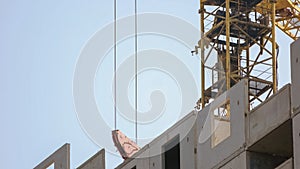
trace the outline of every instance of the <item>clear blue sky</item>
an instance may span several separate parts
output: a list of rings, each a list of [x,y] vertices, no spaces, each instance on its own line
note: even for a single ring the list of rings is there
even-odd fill
[[[0,87],[0,131],[1,135],[0,146],[1,151],[0,156],[1,168],[32,168],[55,150],[66,142],[71,143],[71,167],[75,168],[103,147],[94,144],[81,128],[76,116],[73,100],[72,89],[73,75],[77,59],[83,46],[93,34],[106,25],[112,22],[113,16],[113,1],[100,1],[92,0],[88,1],[68,0],[52,1],[48,0],[42,1],[0,0],[0,76],[1,80]],[[198,1],[192,0],[185,1],[175,0],[153,1],[139,1],[139,12],[156,12],[170,14],[181,18],[191,23],[197,28],[199,24],[198,7]],[[289,66],[289,44],[293,41],[277,30],[278,45],[280,45],[279,66],[279,87],[290,81]],[[120,1],[118,8],[118,17],[123,17],[134,14],[133,0],[129,1]],[[113,168],[123,160],[107,153],[107,168]],[[97,101],[101,103],[101,97],[97,97]],[[190,54],[187,49],[186,60]]]

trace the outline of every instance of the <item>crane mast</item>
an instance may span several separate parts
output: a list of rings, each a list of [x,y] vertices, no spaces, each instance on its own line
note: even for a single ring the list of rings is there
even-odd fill
[[[299,36],[300,23],[299,20],[299,2],[288,0],[200,0],[200,23],[201,37],[194,51],[201,56],[201,97],[197,103],[196,108],[200,109],[233,86],[242,79],[247,79],[249,86],[248,92],[249,94],[250,109],[267,99],[272,93],[276,93],[277,89],[277,59],[279,48],[276,42],[275,30],[276,26],[292,38],[296,40]]]

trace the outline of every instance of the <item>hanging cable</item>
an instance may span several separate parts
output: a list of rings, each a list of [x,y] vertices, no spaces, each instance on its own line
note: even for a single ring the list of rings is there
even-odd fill
[[[138,29],[137,22],[137,0],[135,0],[135,134],[136,144],[137,142],[138,133],[137,128],[137,120],[138,110],[137,112],[138,108],[138,78],[137,80],[138,76],[138,57],[137,59],[138,53],[137,55],[138,49],[138,44],[137,27]]]
[[[116,68],[117,58],[117,44],[116,46],[117,40],[117,0],[114,0],[114,62],[113,60],[114,68],[114,91],[113,89],[114,95],[114,127],[115,131],[117,128],[117,98],[116,100],[117,86],[116,88],[117,84],[116,82],[117,78]]]

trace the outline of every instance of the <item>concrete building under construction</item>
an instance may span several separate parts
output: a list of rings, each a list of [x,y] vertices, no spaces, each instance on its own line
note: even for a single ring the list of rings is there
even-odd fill
[[[278,92],[250,111],[248,109],[249,105],[248,92],[249,85],[247,80],[243,80],[236,84],[229,90],[223,93],[203,109],[199,111],[193,111],[140,150],[117,167],[116,169],[180,169],[209,169],[213,168],[232,169],[296,169],[300,168],[300,98],[300,76],[297,74],[300,70],[300,40],[296,40],[291,46],[291,71],[292,83],[281,88]],[[55,169],[62,168],[69,169],[70,165],[70,149],[68,143],[36,167],[36,169],[46,168],[54,162]],[[94,168],[105,169],[105,159],[104,150],[102,150],[78,168],[90,169]],[[230,108],[230,117],[219,118],[218,113],[223,109],[226,103]]]
[[[300,169],[300,75],[300,41],[299,37],[300,23],[300,10],[298,1],[282,0],[200,0],[200,27],[201,37],[193,52],[201,56],[201,97],[197,103],[194,110],[148,144],[129,155],[123,143],[118,138],[121,132],[113,131],[114,142],[125,161],[115,169],[210,169],[214,168],[229,169]],[[291,45],[291,84],[287,84],[278,90],[277,77],[277,68],[278,46],[276,42],[275,27],[283,31],[295,41]],[[70,151],[68,143],[56,152],[38,165],[36,169],[46,168],[53,163],[55,169],[61,168],[70,169],[69,155]],[[103,149],[79,167],[80,169],[105,168],[105,154]],[[131,146],[137,147],[133,141]],[[208,73],[211,77],[207,78]]]

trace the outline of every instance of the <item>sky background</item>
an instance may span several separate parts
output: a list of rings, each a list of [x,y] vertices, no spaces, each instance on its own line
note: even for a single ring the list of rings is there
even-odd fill
[[[0,146],[0,156],[1,168],[10,168],[14,169],[25,168],[32,168],[66,142],[71,143],[71,168],[76,168],[82,163],[102,148],[95,144],[85,133],[82,129],[77,118],[74,106],[72,90],[73,76],[77,59],[84,45],[94,33],[113,21],[113,1],[93,0],[86,1],[68,0],[52,1],[48,0],[42,1],[30,0],[26,1],[16,0],[0,0],[0,76],[1,80],[0,87],[0,131],[1,135]],[[198,28],[199,23],[198,8],[198,1],[192,0],[182,1],[178,0],[150,1],[139,1],[138,12],[155,12],[169,14],[184,19]],[[277,37],[280,48],[279,61],[279,87],[290,82],[289,44],[293,41],[277,29]],[[134,0],[129,1],[120,1],[118,5],[118,18],[134,14]],[[113,168],[123,161],[119,157],[107,153],[106,165],[108,169]],[[180,51],[187,56],[183,56],[191,66],[191,71],[195,72],[194,76],[198,76],[198,63],[191,63],[192,58],[188,49]],[[131,136],[134,129],[123,125],[123,129]],[[162,91],[168,83],[168,77],[161,76],[167,81],[161,86]],[[97,95],[97,102],[102,103],[101,95]],[[153,136],[159,134],[168,127],[159,130]],[[157,47],[157,42],[152,41],[153,46]],[[152,87],[145,85],[144,90]],[[175,122],[174,120],[168,123],[169,126]],[[153,84],[158,87],[161,84]],[[104,65],[109,67],[108,62]],[[147,45],[151,46],[148,40]],[[101,77],[101,70],[98,75]],[[130,50],[134,51],[132,46]]]

